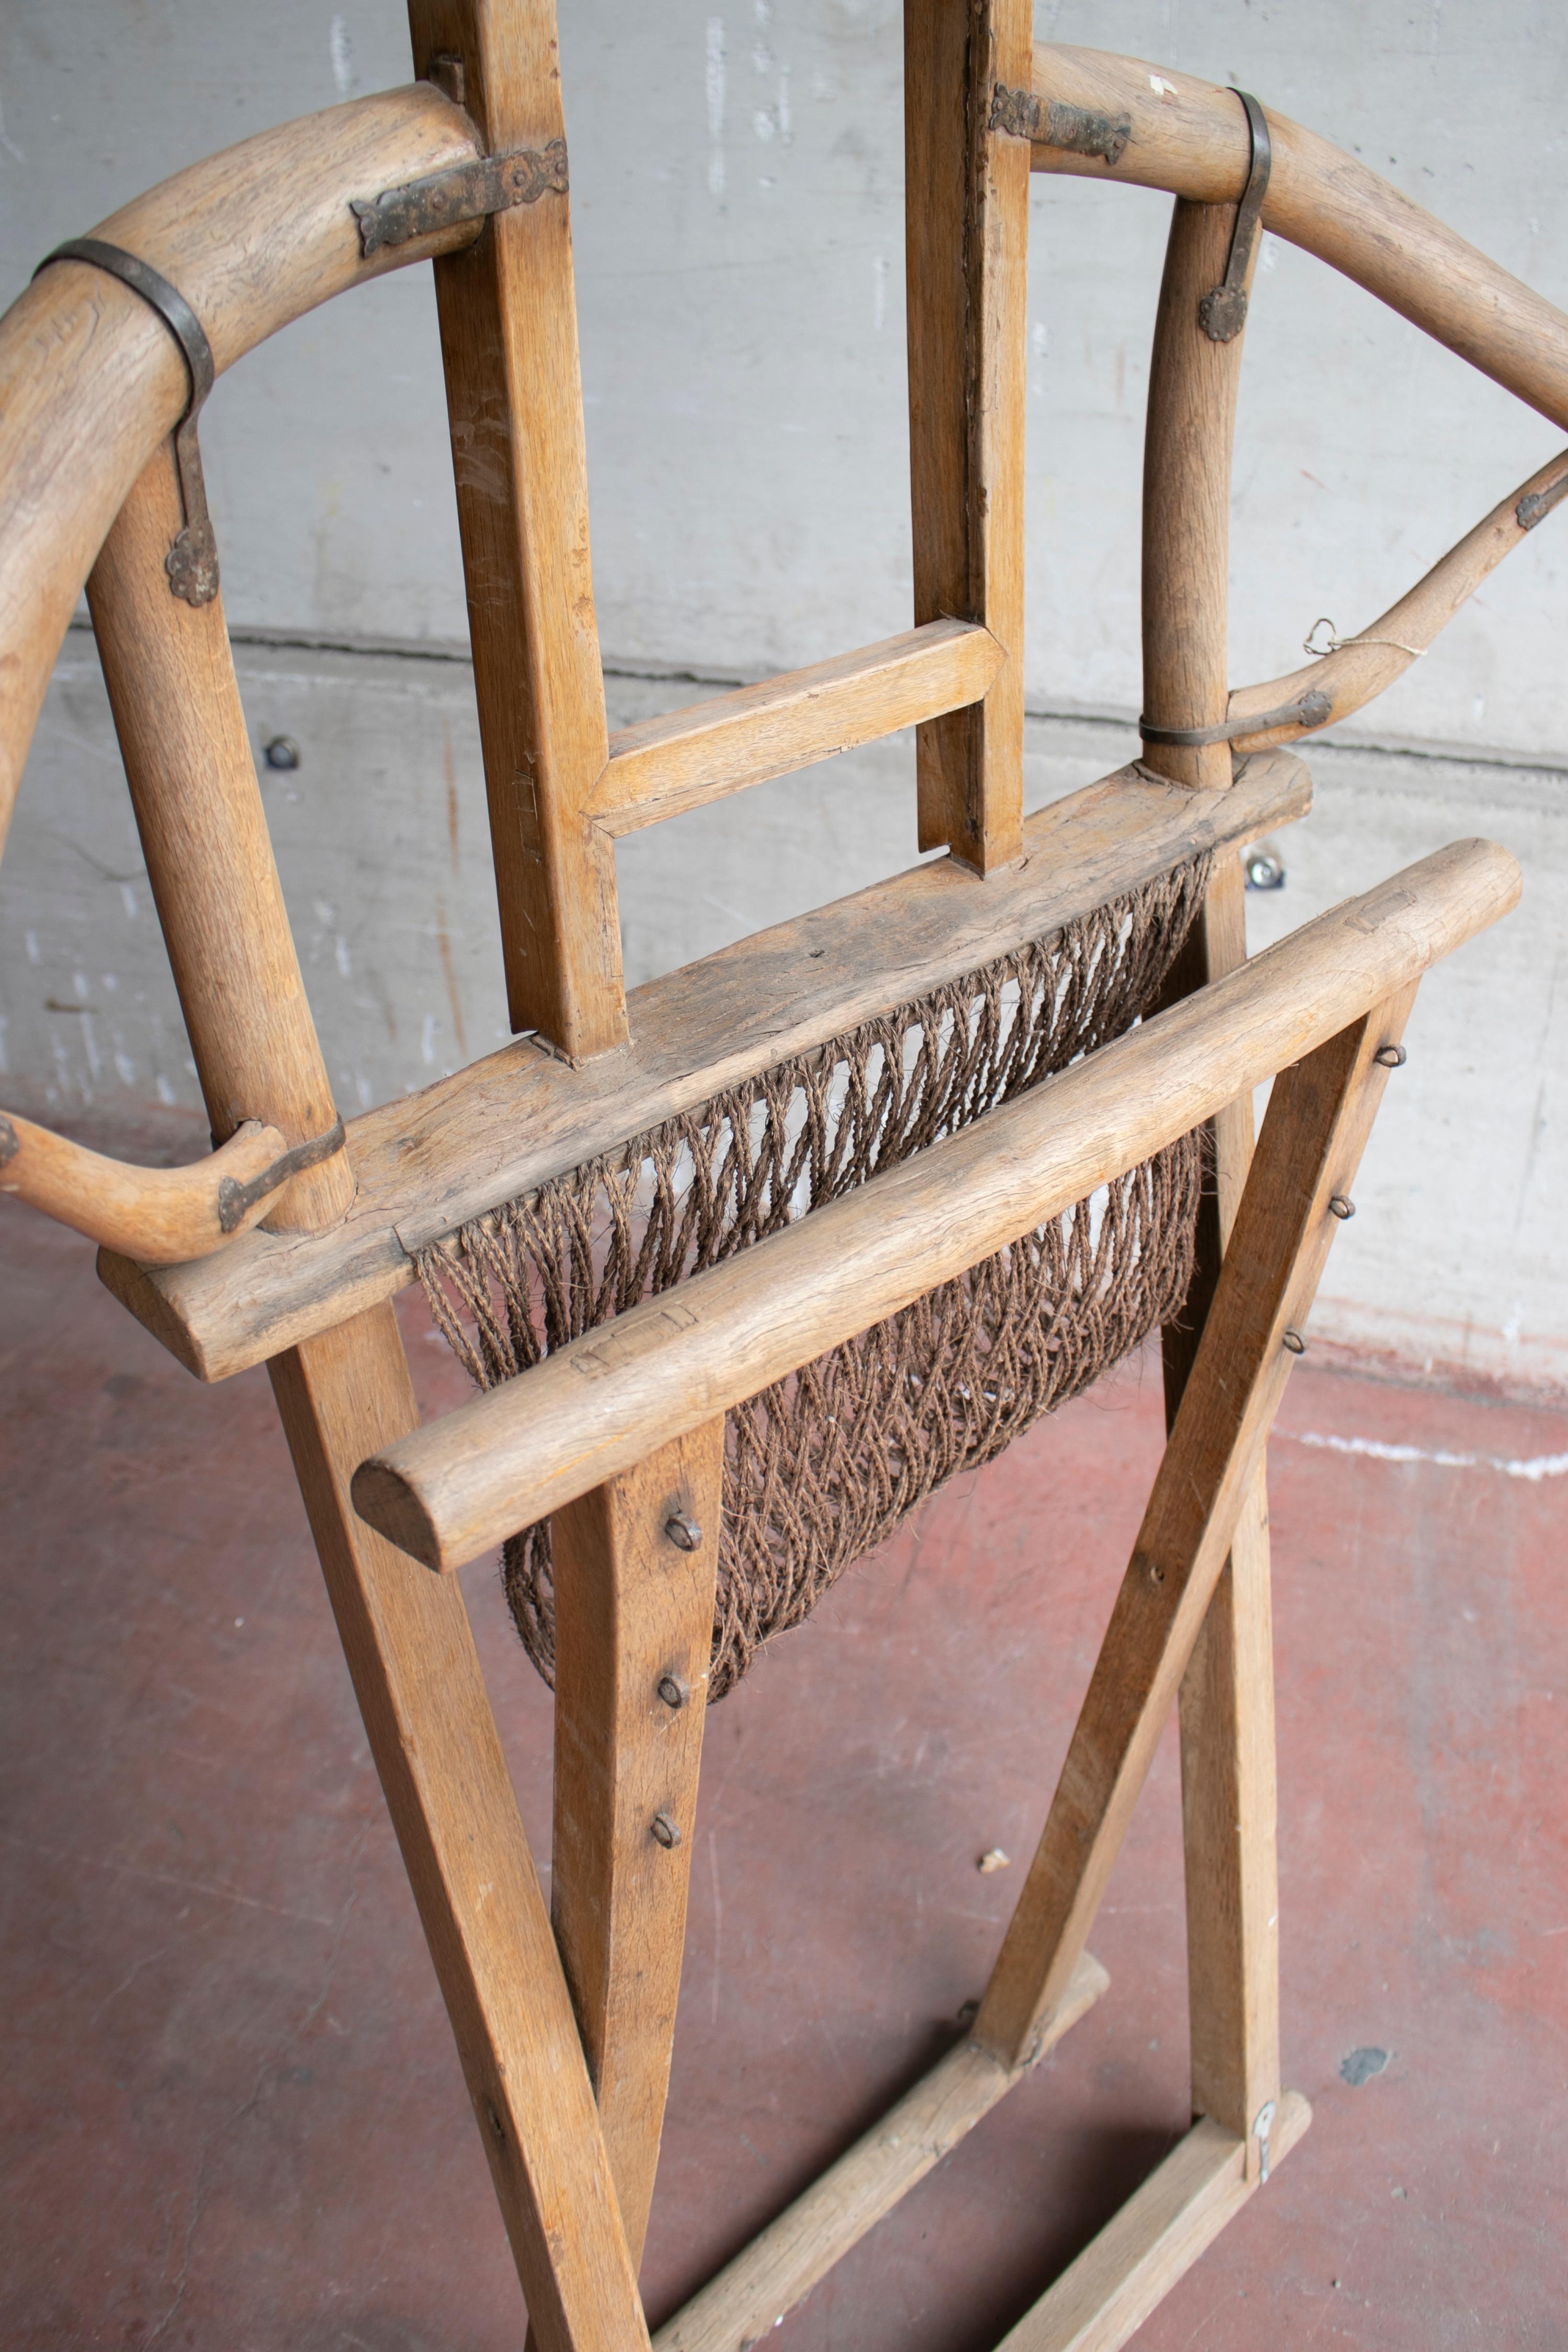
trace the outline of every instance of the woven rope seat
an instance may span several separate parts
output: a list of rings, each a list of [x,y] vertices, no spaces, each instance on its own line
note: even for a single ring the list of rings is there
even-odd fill
[[[649,1297],[658,1297],[977,1119],[1126,1031],[1152,1003],[1204,901],[1213,863],[1205,855],[1061,929],[717,1097],[462,1227],[418,1255],[417,1268],[437,1325],[480,1388],[492,1389]],[[1161,1326],[1179,1319],[1191,1281],[1202,1140],[1191,1132],[1016,1243],[732,1409],[727,1417],[722,1522],[708,1702],[731,1690],[767,1639],[799,1623],[837,1579],[949,1478],[989,1462],[1042,1414],[1079,1393]],[[502,1572],[509,1606],[528,1654],[549,1684],[555,1678],[551,1528],[543,1520],[507,1538]]]
[[[1358,636],[1308,636],[1308,667],[1233,689],[1226,645],[1231,445],[1250,291],[1264,228],[1319,255],[1553,420],[1568,425],[1568,320],[1327,142],[1249,97],[1133,60],[1033,42],[1030,0],[904,0],[911,610],[900,633],[611,732],[594,597],[566,131],[552,0],[411,0],[415,82],[266,132],[174,176],[51,254],[0,324],[0,836],[59,645],[85,586],[142,848],[216,1147],[191,1167],[148,1171],[0,1110],[0,1188],[96,1241],[105,1286],[203,1382],[267,1366],[363,1720],[447,2011],[538,2352],[731,2352],[761,2340],[1109,1990],[1087,1940],[1167,1719],[1180,1711],[1193,2127],[1007,2336],[1010,2352],[1114,2351],[1301,2137],[1311,2109],[1280,2075],[1267,1441],[1423,974],[1515,903],[1519,868],[1496,843],[1455,842],[1247,957],[1242,853],[1310,810],[1310,777],[1288,746],[1358,709],[1414,663],[1494,567],[1568,497],[1568,452],[1540,467]],[[926,2074],[651,2336],[638,2284],[670,2074],[707,1705],[945,1481],[980,1465],[1158,1332],[1167,1438],[1035,1850],[979,2001]],[[399,268],[433,265],[510,1042],[412,1095],[341,1118],[279,879],[228,635],[197,436],[202,402],[251,348],[318,304]],[[1067,173],[1175,198],[1152,341],[1143,481],[1141,757],[1029,814],[1025,805],[1026,268],[1031,173]],[[626,835],[908,730],[916,863],[659,978],[626,987],[616,856]],[[497,1546],[521,1642],[553,1691],[552,1846],[545,1900],[457,1571]],[[424,1421],[394,1302],[416,1286],[479,1392]],[[974,1673],[948,1676],[943,1701],[977,1753],[987,1694]]]

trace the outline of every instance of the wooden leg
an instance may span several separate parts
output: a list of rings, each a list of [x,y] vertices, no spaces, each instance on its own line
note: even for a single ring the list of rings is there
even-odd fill
[[[1397,1038],[1415,991],[1373,1011],[1279,1076],[1198,1351],[1068,1754],[1047,1822],[977,2019],[974,2037],[1009,2065],[1023,2058],[1065,1994],[1162,1729],[1217,1584],[1292,1358],[1286,1343],[1305,1319],[1335,1229],[1329,1199],[1348,1189],[1374,1114],[1384,1072],[1374,1055]]]
[[[355,1517],[348,1481],[368,1451],[413,1427],[418,1419],[393,1309],[383,1304],[273,1361],[270,1370],[357,1696],[445,1999],[534,2329],[543,2352],[636,2352],[648,2338],[572,2005],[505,1764],[458,1582],[418,1568]]]
[[[658,2155],[682,1959],[695,1803],[707,1699],[720,1526],[724,1422],[717,1418],[554,1515],[556,1685],[552,1911],[633,2263],[639,2261]]]
[[[1249,2175],[1262,2164],[1256,2123],[1279,2098],[1278,1903],[1272,1632],[1266,1465],[1261,1458],[1180,1694],[1193,2107],[1247,2141]],[[1200,1216],[1194,1278],[1180,1323],[1163,1335],[1168,1425],[1173,1425],[1214,1294],[1253,1153],[1251,1096],[1243,1096],[1211,1122],[1212,1175]],[[1223,976],[1245,961],[1244,883],[1238,858],[1223,863],[1165,993],[1166,1003]]]

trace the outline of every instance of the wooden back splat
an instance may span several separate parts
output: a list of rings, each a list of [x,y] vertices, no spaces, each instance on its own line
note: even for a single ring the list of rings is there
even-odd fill
[[[1005,133],[993,122],[994,89],[1028,87],[1032,64],[1032,0],[905,0],[906,257],[912,516],[916,624],[959,617],[986,627],[1001,650],[1001,666],[982,700],[921,725],[916,736],[921,850],[946,847],[983,877],[1022,851],[1024,422],[1029,151],[1026,140]]]
[[[591,821],[590,805],[609,758],[590,557],[586,473],[568,195],[552,191],[493,216],[471,248],[437,262],[435,272],[510,1016],[514,1031],[534,1030],[571,1059],[589,1058],[627,1037],[612,843]],[[564,139],[553,0],[409,0],[416,73],[458,90],[491,155],[547,147]]]

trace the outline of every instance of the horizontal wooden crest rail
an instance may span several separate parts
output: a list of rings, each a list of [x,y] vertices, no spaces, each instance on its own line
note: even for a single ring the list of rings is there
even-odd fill
[[[521,1041],[407,1100],[392,1102],[350,1123],[347,1144],[359,1189],[345,1220],[324,1233],[248,1234],[222,1253],[177,1267],[142,1267],[105,1250],[99,1260],[102,1280],[170,1350],[204,1380],[222,1380],[394,1294],[413,1280],[412,1254],[473,1217],[796,1053],[960,975],[1211,848],[1240,845],[1307,812],[1310,788],[1306,768],[1291,753],[1272,751],[1244,761],[1230,790],[1195,793],[1131,767],[1052,804],[1026,822],[1024,861],[982,886],[952,860],[933,861],[634,991],[629,1000],[633,1042],[625,1053],[574,1068]]]

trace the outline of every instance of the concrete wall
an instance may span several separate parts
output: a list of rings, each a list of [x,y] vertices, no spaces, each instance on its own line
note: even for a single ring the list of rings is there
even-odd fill
[[[661,0],[657,11],[579,0],[562,10],[600,623],[615,720],[691,698],[679,672],[719,680],[809,660],[907,625],[910,595],[902,304],[902,174],[898,0]],[[314,997],[345,1108],[424,1080],[495,1042],[503,1021],[468,671],[460,661],[396,657],[397,642],[459,650],[465,626],[429,275],[410,270],[298,323],[218,387],[202,433],[234,626],[302,641],[240,648],[256,739],[283,729],[301,740],[304,766],[266,787]],[[1285,850],[1288,889],[1254,906],[1260,938],[1454,833],[1493,830],[1526,853],[1531,897],[1515,923],[1427,985],[1412,1068],[1384,1113],[1357,1222],[1339,1244],[1319,1325],[1344,1341],[1506,1381],[1568,1381],[1568,1254],[1551,1212],[1564,1176],[1557,912],[1567,862],[1568,674],[1559,656],[1568,522],[1538,531],[1343,749],[1314,754],[1321,807]],[[1235,477],[1233,676],[1284,670],[1315,614],[1360,626],[1555,445],[1553,430],[1317,265],[1269,241],[1255,300]],[[1060,3],[1037,11],[1040,37],[1096,43],[1245,85],[1342,142],[1544,291],[1568,306],[1568,150],[1560,137],[1568,16],[1487,0],[1292,7]],[[1027,688],[1033,802],[1116,764],[1132,739],[1104,720],[1137,707],[1137,483],[1148,341],[1168,205],[1147,193],[1039,180],[1032,192]],[[22,284],[37,256],[178,164],[271,122],[406,77],[406,34],[396,0],[278,0],[266,11],[115,0],[14,0],[0,23],[0,299]],[[130,826],[89,636],[73,635],[63,656],[0,879],[0,1042],[7,1100],[110,1124],[153,1102],[190,1108],[195,1094]],[[913,854],[910,746],[899,741],[623,845],[627,963],[634,980],[907,861]]]

